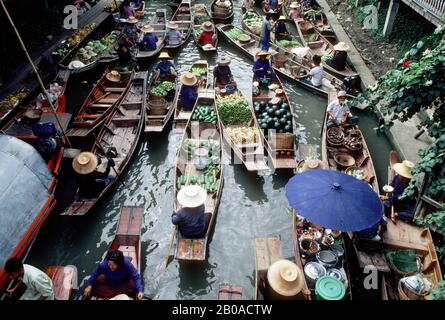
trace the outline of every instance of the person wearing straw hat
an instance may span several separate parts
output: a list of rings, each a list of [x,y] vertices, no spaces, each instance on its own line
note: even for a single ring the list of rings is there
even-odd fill
[[[178,211],[173,213],[172,218],[172,223],[178,226],[181,235],[187,238],[200,238],[205,234],[211,215],[205,213],[205,202],[207,198],[207,194],[206,190],[199,186],[193,185],[183,187],[178,193],[177,200],[182,208]]]
[[[339,42],[338,44],[334,46],[334,52],[333,57],[327,60],[326,61],[326,65],[327,64],[333,68],[340,71],[345,69],[346,67],[347,56],[347,52],[350,48],[347,44],[343,42]]]
[[[121,5],[119,10],[120,12],[120,18],[123,19],[127,19],[136,15],[134,8],[131,6],[130,1],[131,0],[124,0]]]
[[[139,35],[141,31],[137,25],[138,21],[134,16],[130,16],[127,20],[125,25],[122,31],[122,34],[128,38],[131,41],[131,45],[136,44],[138,39],[139,39]]]
[[[274,79],[274,74],[273,69],[269,60],[270,58],[270,54],[266,51],[262,50],[255,55],[259,58],[254,62],[253,68],[254,78],[254,80],[270,79]]]
[[[170,21],[167,25],[167,29],[169,29],[165,36],[165,41],[167,45],[178,45],[182,42],[183,36],[182,32],[178,30],[179,28],[178,24],[174,21]]]
[[[285,16],[280,16],[275,24],[274,29],[275,35],[275,39],[276,41],[283,40],[289,40],[291,39],[289,35],[289,33],[286,27],[285,22],[286,19]]]
[[[109,175],[111,166],[115,166],[114,160],[108,157],[107,167],[104,173],[97,170],[101,160],[94,154],[90,152],[82,152],[73,159],[72,165],[73,169],[76,174],[76,182],[79,189],[78,194],[80,198],[94,198],[98,196],[105,186],[111,183],[115,178]]]
[[[267,274],[267,288],[266,295],[267,299],[280,300],[294,299],[302,290],[304,285],[304,276],[302,271],[295,263],[284,259],[275,261],[268,269]]]
[[[288,14],[288,18],[294,20],[303,18],[303,14],[302,12],[301,5],[297,2],[292,2],[290,5],[290,9],[291,9]]]
[[[269,49],[271,37],[270,34],[272,30],[272,21],[271,23],[272,18],[272,14],[267,13],[262,22],[261,32],[260,36],[261,42],[261,50],[268,51]]]
[[[383,203],[386,213],[390,214],[392,205],[394,208],[395,214],[390,218],[395,221],[398,217],[399,218],[405,221],[410,221],[414,218],[415,208],[415,200],[409,197],[403,198],[401,197],[405,190],[408,186],[413,176],[411,172],[415,165],[412,161],[405,160],[400,163],[396,163],[394,166],[395,176],[390,184],[393,188],[392,196],[381,195],[379,196]]]
[[[327,127],[330,128],[338,126],[341,127],[348,125],[355,124],[358,122],[358,118],[352,115],[348,106],[346,102],[347,96],[346,91],[339,91],[337,94],[337,99],[334,100],[328,105],[327,110],[328,117],[327,122]]]
[[[154,29],[152,26],[148,25],[144,25],[141,29],[141,32],[145,33],[142,39],[138,44],[141,49],[144,50],[148,51],[152,51],[157,49],[157,46],[158,38],[154,32],[153,33]]]
[[[182,84],[180,92],[179,105],[183,108],[190,110],[193,108],[197,98],[197,87],[198,79],[192,72],[188,72],[180,76],[180,80]]]
[[[154,73],[154,78],[156,81],[159,80],[164,81],[169,80],[173,80],[176,76],[175,66],[168,52],[164,51],[160,53],[159,58],[160,61],[155,65],[154,69],[155,75]]]
[[[229,84],[232,84],[236,86],[236,82],[234,81],[233,76],[231,70],[229,66],[231,60],[228,56],[223,56],[219,58],[218,57],[217,64],[214,69],[214,76],[215,86],[221,88],[222,88]]]
[[[212,22],[211,21],[207,21],[202,24],[202,31],[198,39],[198,43],[201,45],[210,45],[214,46],[215,40],[214,26]]]

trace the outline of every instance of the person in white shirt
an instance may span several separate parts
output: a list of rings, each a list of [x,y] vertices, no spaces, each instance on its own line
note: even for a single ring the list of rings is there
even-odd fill
[[[317,55],[313,55],[313,66],[311,70],[306,74],[302,76],[296,78],[304,81],[316,87],[320,87],[322,86],[323,74],[323,67],[321,64],[321,57]]]
[[[8,290],[8,294],[11,296],[21,285],[25,285],[26,289],[20,298],[20,300],[54,300],[53,283],[49,276],[40,270],[30,265],[24,264],[17,258],[10,258],[5,265],[5,271],[11,280],[20,280],[13,288]]]
[[[328,115],[327,126],[329,128],[337,126],[343,126],[355,123],[357,119],[353,119],[352,114],[351,116],[350,110],[346,103],[347,95],[345,91],[339,91],[337,95],[337,99],[334,100],[328,105],[327,110]]]

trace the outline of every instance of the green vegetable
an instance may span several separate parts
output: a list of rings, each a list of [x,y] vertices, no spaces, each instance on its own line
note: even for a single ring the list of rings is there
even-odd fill
[[[192,72],[195,76],[200,77],[206,74],[207,74],[207,70],[206,68],[194,67],[196,68],[192,68]]]
[[[240,125],[247,124],[251,119],[251,111],[246,99],[238,93],[236,93],[231,95],[223,97],[219,97],[217,101],[219,111],[221,120],[226,126],[231,125]]]
[[[166,96],[168,92],[169,91],[175,89],[176,89],[176,84],[168,81],[163,81],[163,82],[150,90],[150,93],[157,96]]]

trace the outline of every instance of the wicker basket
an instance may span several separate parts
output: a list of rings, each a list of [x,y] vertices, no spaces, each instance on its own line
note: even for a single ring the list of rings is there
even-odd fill
[[[287,55],[285,54],[277,54],[274,58],[275,66],[279,68],[284,67],[284,65],[288,60],[289,59]]]
[[[168,106],[167,102],[163,99],[158,99],[160,100],[154,100],[148,101],[148,111],[149,115],[165,115],[168,111]]]
[[[295,135],[291,133],[275,133],[271,132],[271,134],[272,146],[275,146],[275,150],[293,150],[294,145],[295,141]]]

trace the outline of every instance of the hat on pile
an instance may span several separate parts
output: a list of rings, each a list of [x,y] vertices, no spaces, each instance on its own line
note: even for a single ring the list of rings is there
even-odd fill
[[[192,86],[196,84],[198,80],[197,80],[196,76],[192,73],[190,72],[188,72],[180,76],[180,81],[185,85]]]
[[[406,178],[411,179],[413,178],[411,171],[414,167],[415,166],[413,162],[406,160],[405,160],[401,163],[396,163],[394,166],[394,171],[399,175]]]
[[[119,82],[120,80],[120,73],[118,71],[114,70],[113,70],[108,73],[107,73],[106,77],[109,81],[114,82]]]
[[[217,64],[221,66],[225,66],[230,64],[231,60],[230,58],[226,56],[224,56],[220,57],[217,61]]]
[[[85,175],[93,172],[96,168],[98,164],[98,160],[95,154],[94,154],[90,152],[82,152],[76,156],[73,160],[72,164],[74,171],[78,173],[79,174]]]
[[[267,272],[267,279],[270,286],[275,292],[282,296],[291,297],[296,296],[300,292],[303,287],[303,278],[304,276],[300,268],[294,263],[288,260],[282,260],[277,261],[270,266]]]
[[[338,44],[334,46],[334,49],[338,51],[349,51],[350,49],[350,47],[344,42],[339,42]]]
[[[184,187],[178,192],[177,199],[180,205],[184,207],[193,208],[198,207],[205,203],[207,197],[207,193],[206,190],[199,186],[194,185],[191,185]]]

